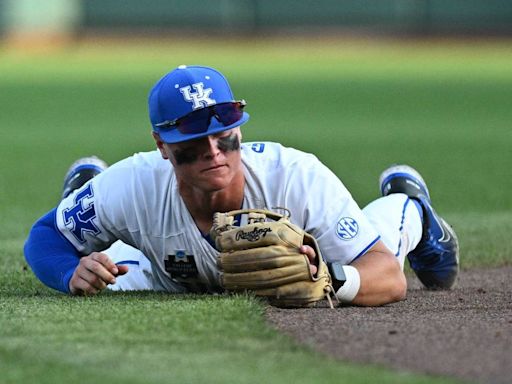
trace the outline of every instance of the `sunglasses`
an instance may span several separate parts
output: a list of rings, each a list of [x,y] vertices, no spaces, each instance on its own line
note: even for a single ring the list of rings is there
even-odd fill
[[[245,100],[231,102],[221,103],[194,111],[180,118],[172,120],[168,120],[161,123],[155,124],[155,127],[166,129],[176,129],[183,134],[193,134],[206,132],[211,122],[212,117],[215,117],[219,123],[226,127],[235,123],[243,117],[243,109],[247,104]]]

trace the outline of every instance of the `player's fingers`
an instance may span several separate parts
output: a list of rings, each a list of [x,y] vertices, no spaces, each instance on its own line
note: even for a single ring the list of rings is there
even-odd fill
[[[95,294],[106,287],[106,283],[94,270],[104,269],[99,263],[89,256],[86,256],[81,258],[79,263],[73,274],[69,284],[70,292],[73,294]],[[109,278],[113,279],[114,278],[111,274]]]
[[[299,250],[302,254],[306,255],[308,259],[310,264],[309,267],[312,275],[316,274],[318,269],[316,265],[315,266],[316,260],[316,254],[315,250],[311,247],[307,245],[302,245],[299,249]]]
[[[299,252],[306,255],[311,264],[316,262],[316,253],[314,249],[310,246],[306,245],[302,245],[299,249]]]
[[[70,290],[72,294],[79,294],[82,292],[85,294],[96,294],[101,290],[105,289],[109,281],[105,281],[96,271],[104,269],[99,263],[93,260],[89,255],[85,257],[81,258],[79,264],[75,270],[69,284]],[[115,278],[105,270],[103,271],[111,276],[108,277],[115,282]]]
[[[90,258],[83,263],[86,269],[95,275],[104,282],[108,284],[115,284],[115,277],[118,273],[118,267],[104,254],[98,253],[90,254]],[[110,266],[110,262],[114,265],[115,269]]]
[[[100,277],[96,272],[83,268],[79,271],[78,276],[92,287],[98,290],[102,290],[106,288],[107,284],[107,282]],[[114,280],[115,282],[115,277]]]
[[[84,282],[84,288],[80,291],[82,292],[81,294],[85,296],[94,295],[95,295],[101,292],[101,289],[98,289],[92,285],[85,281]]]
[[[72,294],[77,295],[94,295],[100,292],[99,291],[99,290],[94,287],[88,282],[81,277],[79,276],[73,276],[73,277],[70,282],[70,290]]]
[[[118,268],[118,272],[117,276],[120,276],[126,274],[128,272],[129,268],[127,265],[122,264],[118,264],[117,266]]]
[[[110,258],[107,254],[100,252],[94,252],[89,255],[92,259],[92,260],[96,261],[102,265],[103,265],[105,269],[109,271],[115,277],[118,273],[118,267]]]

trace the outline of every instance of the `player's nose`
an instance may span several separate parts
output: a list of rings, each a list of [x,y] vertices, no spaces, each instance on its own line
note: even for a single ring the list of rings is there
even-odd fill
[[[207,158],[211,158],[216,156],[220,153],[220,149],[218,147],[218,138],[217,138],[213,136],[207,136],[204,141],[203,144],[204,146],[202,151],[203,155]]]

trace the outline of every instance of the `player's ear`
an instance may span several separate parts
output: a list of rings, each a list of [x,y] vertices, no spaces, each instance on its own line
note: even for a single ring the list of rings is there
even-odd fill
[[[169,159],[169,158],[167,154],[166,148],[158,133],[154,132],[152,132],[153,137],[155,141],[156,145],[160,152],[163,159]]]

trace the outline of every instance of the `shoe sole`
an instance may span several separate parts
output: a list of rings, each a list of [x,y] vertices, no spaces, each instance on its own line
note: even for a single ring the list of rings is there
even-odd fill
[[[422,176],[413,168],[407,165],[395,165],[388,168],[382,172],[379,178],[379,182],[380,190],[383,197],[389,194],[390,190],[384,190],[385,186],[390,187],[389,181],[395,178],[402,177],[406,179],[406,182],[414,178],[418,185],[413,184],[413,187],[419,187],[424,190],[428,198],[430,199],[430,196],[428,188]]]

